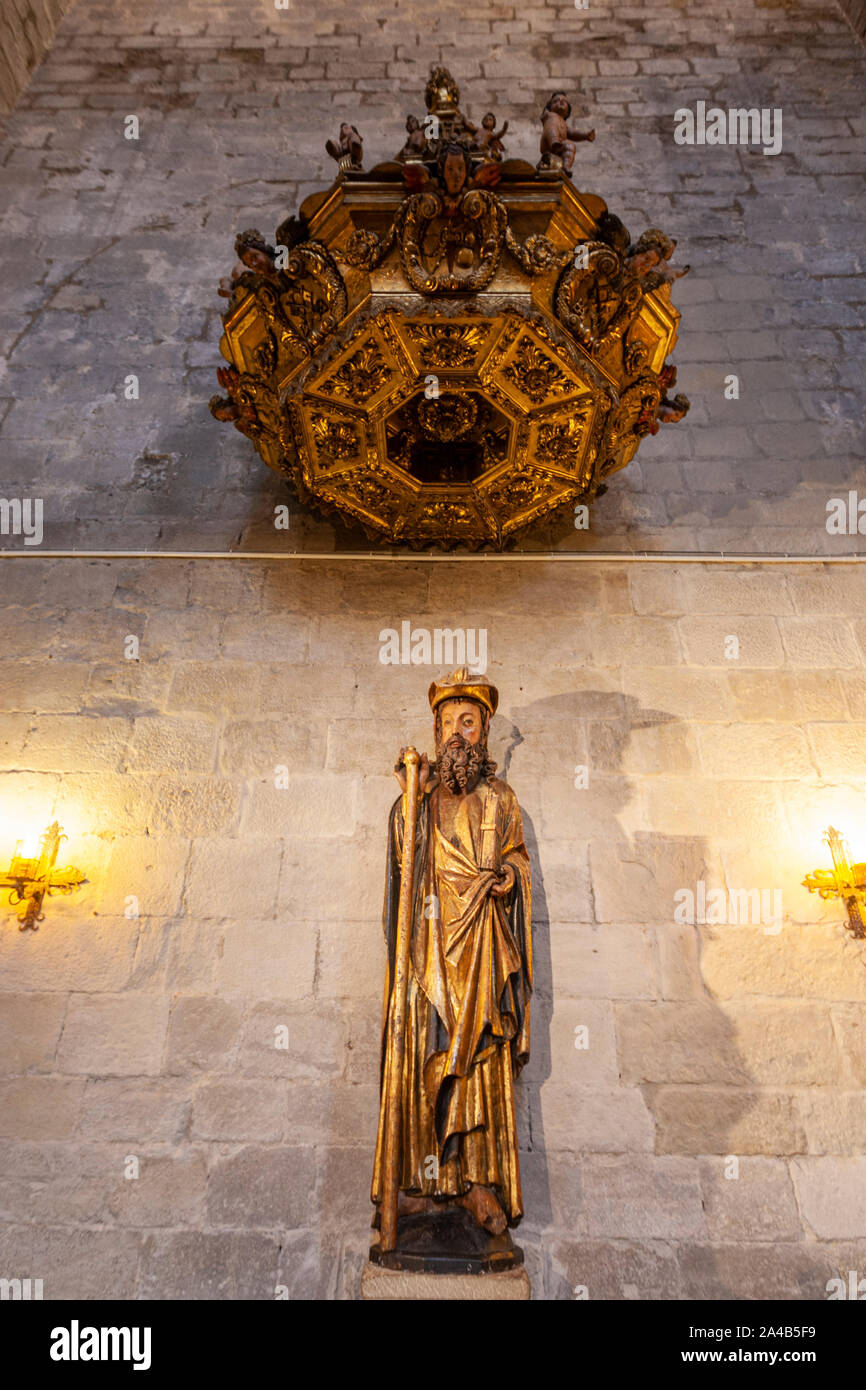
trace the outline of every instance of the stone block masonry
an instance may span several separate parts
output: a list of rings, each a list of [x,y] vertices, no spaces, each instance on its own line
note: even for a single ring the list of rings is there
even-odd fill
[[[51,899],[39,934],[21,933],[4,895],[0,904],[0,1265],[43,1277],[46,1297],[273,1298],[279,1286],[296,1298],[358,1298],[369,1230],[384,945],[380,921],[387,812],[397,789],[389,768],[401,744],[430,747],[426,667],[381,664],[379,632],[400,624],[486,626],[490,676],[502,689],[491,751],[522,801],[535,883],[536,965],[532,1059],[518,1086],[526,1218],[520,1230],[536,1299],[603,1298],[825,1298],[828,1279],[866,1266],[863,1171],[866,1148],[866,955],[843,928],[840,906],[809,896],[799,880],[828,859],[820,831],[838,823],[861,857],[866,675],[860,568],[597,563],[99,560],[4,559],[0,617],[1,859],[17,833],[57,817],[71,838],[63,852],[89,879],[73,897]],[[677,919],[678,894],[703,886],[730,906],[743,893],[781,890],[780,917],[731,910],[711,921]],[[796,624],[835,631],[810,663],[786,634]],[[123,656],[128,632],[140,636],[138,659]]]
[[[296,506],[244,437],[209,416],[221,325],[217,281],[231,270],[235,232],[256,225],[267,233],[335,173],[323,145],[344,116],[359,124],[369,167],[400,147],[407,112],[419,108],[430,63],[451,65],[473,120],[490,107],[509,122],[508,153],[536,161],[541,107],[556,86],[570,91],[578,122],[596,127],[596,141],[580,148],[575,184],[606,199],[635,235],[656,224],[678,239],[677,261],[693,268],[672,290],[684,321],[673,359],[693,407],[685,420],[642,442],[638,461],[613,477],[586,530],[542,531],[526,543],[534,548],[812,554],[856,550],[862,537],[826,532],[826,502],[854,490],[866,502],[863,371],[864,52],[839,10],[818,0],[727,0],[710,12],[700,3],[574,6],[569,0],[523,7],[487,0],[469,17],[459,0],[300,4],[279,11],[267,0],[77,0],[0,134],[2,264],[0,268],[0,476],[14,481],[13,497],[43,497],[45,544],[53,549],[367,549],[368,541]],[[782,110],[783,150],[768,158],[755,146],[674,144],[674,113],[701,100],[720,107]],[[290,500],[290,530],[274,532],[274,506]],[[37,0],[5,0],[3,15],[37,7]],[[139,118],[139,139],[124,138],[129,114]],[[129,374],[139,377],[138,400],[123,394]],[[731,375],[739,380],[736,400],[724,394]]]
[[[0,11],[0,114],[11,111],[51,45],[57,26],[73,0],[7,0]]]

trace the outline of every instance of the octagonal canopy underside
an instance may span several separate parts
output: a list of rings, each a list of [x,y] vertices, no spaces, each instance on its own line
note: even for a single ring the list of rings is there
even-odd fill
[[[369,317],[322,367],[314,368],[289,406],[304,488],[320,500],[393,543],[468,545],[499,544],[510,535],[581,495],[587,486],[610,399],[570,353],[553,341],[542,324],[512,309],[487,317],[475,312],[443,318],[388,309]]]

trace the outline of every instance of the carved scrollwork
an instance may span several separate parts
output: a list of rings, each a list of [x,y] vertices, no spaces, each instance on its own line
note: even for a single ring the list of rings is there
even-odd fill
[[[574,263],[563,272],[557,287],[554,303],[555,312],[562,323],[589,352],[596,354],[623,336],[637,317],[643,292],[639,280],[627,270],[619,253],[603,242],[589,241],[578,244],[572,257]]]
[[[510,226],[506,228],[505,243],[508,250],[518,261],[525,272],[532,276],[547,273],[555,269],[560,269],[572,260],[572,252],[559,250],[549,238],[542,234],[531,234],[522,243],[517,240]]]

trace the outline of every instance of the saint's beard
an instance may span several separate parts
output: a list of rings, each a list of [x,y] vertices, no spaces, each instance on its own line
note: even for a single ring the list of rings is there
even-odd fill
[[[492,780],[497,765],[489,759],[486,738],[474,745],[470,744],[459,734],[455,734],[443,744],[437,736],[436,745],[436,771],[441,781],[450,792],[457,794],[472,789],[482,778],[487,781]]]

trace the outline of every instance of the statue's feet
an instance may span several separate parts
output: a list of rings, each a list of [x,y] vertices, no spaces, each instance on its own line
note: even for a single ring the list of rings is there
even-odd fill
[[[457,1204],[467,1209],[479,1225],[490,1233],[496,1235],[505,1231],[507,1224],[507,1218],[498,1200],[489,1188],[474,1183],[465,1195],[456,1199]]]
[[[401,1190],[398,1194],[398,1217],[428,1212],[434,1210],[436,1205],[433,1199],[420,1195],[409,1194]],[[377,1204],[371,1224],[373,1229],[381,1229],[381,1217],[380,1204]]]

